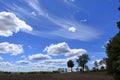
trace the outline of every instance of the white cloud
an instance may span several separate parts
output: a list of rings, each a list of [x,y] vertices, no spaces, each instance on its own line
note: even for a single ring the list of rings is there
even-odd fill
[[[74,60],[78,59],[78,56],[73,56],[66,59],[68,60],[66,61],[70,60]]]
[[[17,61],[17,63],[22,65],[31,64],[31,62],[29,61],[23,60],[19,60],[21,61]]]
[[[37,0],[32,1],[34,0],[26,0],[26,1],[31,8],[32,8],[40,14],[38,15],[46,16],[46,14],[40,6],[39,1]]]
[[[74,2],[76,0],[63,0],[66,2]]]
[[[0,53],[6,54],[7,53],[11,53],[11,55],[16,55],[20,54],[24,52],[22,45],[18,44],[11,44],[8,42],[4,42],[0,43]]]
[[[63,42],[62,43],[54,44],[52,44],[44,49],[44,51],[48,51],[46,52],[53,55],[61,54],[62,53],[66,53],[70,51],[70,49],[67,43]]]
[[[26,56],[24,55],[22,56],[20,57],[22,58],[26,58]]]
[[[99,66],[99,68],[103,66],[106,68],[106,64],[105,63],[101,64],[100,65],[100,61],[103,59],[100,59],[96,60],[92,61],[92,64],[95,64],[95,61],[96,61]]]
[[[32,31],[32,27],[28,25],[22,20],[19,19],[14,13],[8,12],[0,12],[0,36],[6,36],[4,37],[12,36],[14,32],[15,33],[16,33],[20,31],[20,30],[23,31]]]
[[[50,60],[45,60],[45,62],[55,64],[66,64],[67,60],[68,59],[52,59]]]
[[[4,60],[3,59],[0,55],[0,60]]]
[[[32,60],[46,60],[51,59],[51,57],[47,55],[39,54],[36,54],[28,56],[29,59]]]
[[[0,62],[0,66],[14,66],[12,63],[8,62]]]
[[[75,32],[76,30],[76,28],[74,27],[70,27],[68,30],[71,32]]]
[[[30,13],[34,16],[38,15],[34,12]]]
[[[97,59],[99,60],[92,61],[92,65],[93,63],[94,65],[95,61],[99,64],[102,59]]]
[[[71,49],[70,52],[65,54],[67,56],[79,56],[83,54],[86,54],[88,52],[84,49]]]
[[[87,22],[87,19],[82,19],[84,20],[80,20],[80,22]]]
[[[57,70],[59,67],[54,64],[49,64],[49,66],[47,62],[47,64],[42,64],[38,62],[36,63],[32,63],[32,66],[31,64],[33,71],[48,71]]]
[[[45,48],[44,51],[45,51],[49,54],[51,55],[55,55],[64,54],[66,56],[81,56],[79,55],[84,54],[88,52],[84,49],[70,49],[70,48],[66,42],[61,42],[63,43],[53,44]]]

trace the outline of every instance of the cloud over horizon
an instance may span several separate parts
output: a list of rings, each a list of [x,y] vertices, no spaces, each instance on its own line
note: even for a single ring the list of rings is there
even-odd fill
[[[39,54],[36,54],[28,56],[29,59],[32,60],[47,60],[52,58],[48,55]]]
[[[5,54],[11,53],[9,54],[14,55],[16,55],[20,54],[24,52],[24,50],[22,46],[23,45],[17,44],[12,44],[8,42],[4,42],[0,43],[0,53]]]

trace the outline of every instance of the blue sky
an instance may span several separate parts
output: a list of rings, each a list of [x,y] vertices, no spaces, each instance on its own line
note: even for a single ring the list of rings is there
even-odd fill
[[[56,69],[60,67],[67,67],[66,62],[71,59],[74,61],[82,54],[84,54],[84,53],[89,55],[91,59],[87,65],[91,68],[93,66],[92,62],[96,60],[99,60],[105,57],[106,57],[105,50],[105,46],[108,40],[112,38],[118,31],[117,27],[116,26],[116,22],[120,19],[119,16],[119,12],[117,9],[119,5],[119,4],[118,0],[63,0],[11,0],[1,0],[0,3],[0,70],[11,71],[29,71],[48,70],[52,70]],[[76,61],[75,63],[75,67],[77,67]]]

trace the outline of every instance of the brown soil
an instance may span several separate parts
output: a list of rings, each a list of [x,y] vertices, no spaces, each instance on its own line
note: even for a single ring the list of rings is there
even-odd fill
[[[89,74],[91,73],[87,74],[75,73],[62,73],[60,74],[0,74],[0,80],[113,80],[113,78],[111,76],[98,74]]]

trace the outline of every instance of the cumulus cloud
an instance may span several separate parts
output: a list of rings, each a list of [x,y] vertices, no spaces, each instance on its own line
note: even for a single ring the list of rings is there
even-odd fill
[[[66,56],[81,56],[79,55],[84,54],[88,52],[84,49],[71,49],[66,42],[61,42],[63,43],[53,44],[45,48],[44,51],[46,51],[48,54],[53,55],[64,54]]]
[[[32,60],[46,60],[51,59],[51,57],[47,55],[39,54],[36,54],[28,56],[29,59]]]
[[[29,61],[23,60],[19,60],[21,61],[17,61],[17,63],[22,65],[31,64],[31,62]]]
[[[0,12],[0,36],[9,37],[7,36],[12,36],[14,32],[15,33],[16,33],[20,31],[20,30],[23,31],[32,31],[32,27],[28,25],[22,20],[19,19],[14,13],[8,12]]]
[[[44,49],[44,51],[46,51],[50,54],[55,55],[63,53],[65,53],[69,52],[70,49],[67,43],[63,42],[62,43],[54,44],[52,44]]]
[[[75,32],[76,30],[76,28],[74,27],[70,27],[68,30],[71,32]]]
[[[7,53],[11,53],[11,55],[16,55],[20,54],[24,52],[22,45],[18,44],[11,44],[8,42],[4,42],[0,43],[0,53],[6,54]]]
[[[75,55],[79,56],[88,52],[84,49],[71,49],[70,52],[69,52],[64,55],[69,56],[75,56]]]

